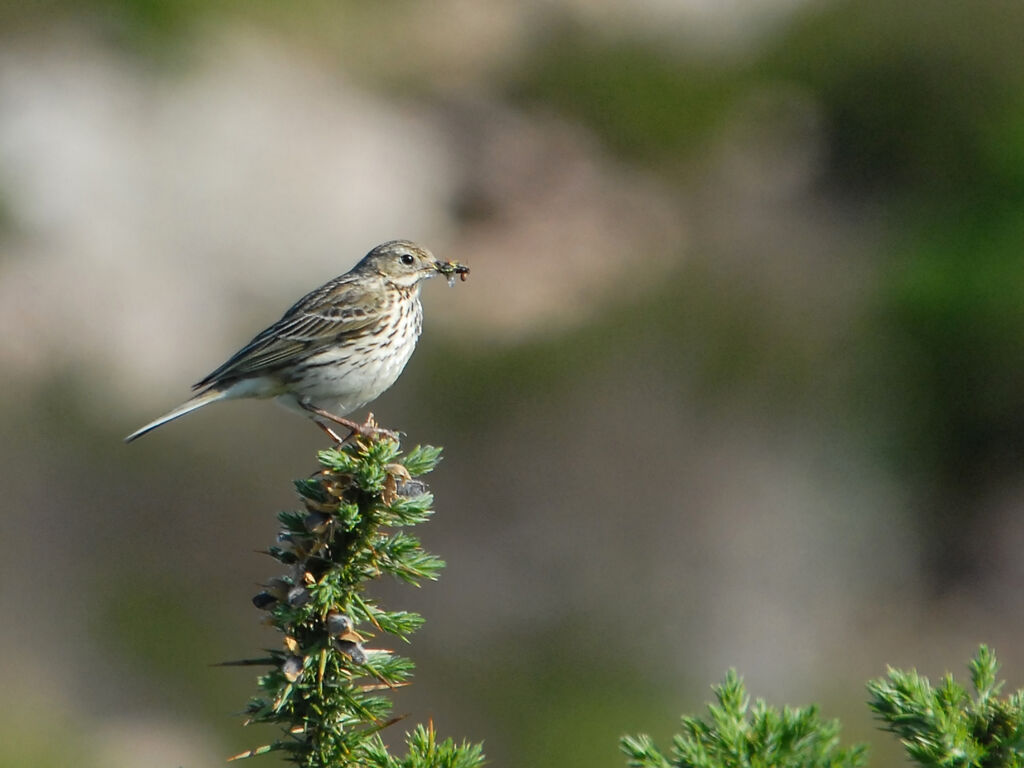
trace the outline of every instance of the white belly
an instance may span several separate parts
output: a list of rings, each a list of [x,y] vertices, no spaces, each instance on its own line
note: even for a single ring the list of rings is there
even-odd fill
[[[414,351],[421,325],[421,311],[413,311],[401,319],[402,324],[395,337],[407,340],[399,345],[393,344],[386,348],[366,342],[348,346],[327,349],[308,359],[308,365],[301,377],[289,383],[288,392],[277,397],[279,402],[289,408],[302,410],[298,403],[302,400],[338,416],[344,416],[374,400],[395,383]],[[419,310],[418,301],[415,310]]]

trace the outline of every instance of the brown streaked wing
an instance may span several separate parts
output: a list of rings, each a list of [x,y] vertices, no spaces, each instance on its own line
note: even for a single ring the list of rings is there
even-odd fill
[[[340,278],[310,293],[288,310],[282,318],[259,334],[221,366],[194,385],[192,389],[202,389],[227,380],[259,375],[277,370],[294,361],[297,355],[314,353],[335,343],[340,339],[375,323],[383,316],[387,304],[385,292],[377,285],[370,286]]]

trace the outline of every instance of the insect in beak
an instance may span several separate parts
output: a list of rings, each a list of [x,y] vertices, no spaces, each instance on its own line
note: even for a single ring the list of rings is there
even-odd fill
[[[435,268],[448,279],[449,286],[453,286],[457,276],[464,282],[470,272],[469,267],[450,261],[445,262],[435,261]]]

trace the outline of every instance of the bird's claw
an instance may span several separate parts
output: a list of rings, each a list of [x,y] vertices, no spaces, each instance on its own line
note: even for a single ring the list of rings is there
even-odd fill
[[[369,413],[367,419],[363,424],[359,424],[349,419],[335,415],[306,401],[300,401],[301,407],[320,418],[313,421],[337,443],[341,445],[356,436],[368,439],[378,439],[382,436],[398,442],[400,433],[382,428],[378,426],[372,413]],[[342,439],[325,421],[342,426],[349,430],[349,434]]]
[[[302,407],[319,417],[313,421],[339,445],[347,442],[357,435],[362,438],[373,440],[374,439],[386,438],[398,442],[401,433],[383,428],[378,425],[372,413],[369,413],[366,420],[363,424],[359,424],[349,419],[332,414],[307,402],[301,402]],[[345,427],[350,432],[344,438],[340,437],[325,421]]]
[[[372,413],[369,413],[365,422],[355,430],[360,436],[372,439],[375,438],[385,437],[397,442],[400,438],[400,432],[389,430],[378,425]]]

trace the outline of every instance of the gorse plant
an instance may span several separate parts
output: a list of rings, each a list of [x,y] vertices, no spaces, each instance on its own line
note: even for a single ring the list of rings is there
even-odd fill
[[[480,746],[437,740],[432,727],[417,726],[407,737],[408,753],[403,759],[390,755],[379,732],[395,722],[388,691],[408,683],[414,666],[410,660],[377,646],[377,639],[389,635],[404,642],[424,621],[417,613],[386,610],[364,592],[368,583],[386,573],[413,585],[436,578],[445,563],[421,548],[419,540],[405,530],[430,518],[433,498],[423,482],[413,479],[432,470],[440,459],[440,449],[419,446],[403,456],[395,440],[361,438],[319,453],[320,471],[295,484],[305,509],[280,513],[281,530],[276,544],[266,551],[287,569],[254,598],[254,605],[267,612],[267,621],[281,633],[281,644],[265,657],[235,663],[270,667],[259,679],[260,695],[248,702],[246,722],[279,725],[278,740],[238,755],[233,760],[277,751],[296,764],[310,768],[339,768],[343,766],[376,766],[380,768],[474,768],[484,762]]]
[[[994,653],[983,644],[969,665],[974,693],[973,697],[948,674],[937,688],[917,672],[890,668],[886,676],[869,682],[870,707],[883,722],[883,728],[900,736],[910,759],[925,768],[1021,768],[1024,764],[1024,690],[999,699],[1002,682],[997,682],[998,664]],[[759,700],[751,707],[741,678],[731,670],[722,684],[713,688],[718,703],[708,706],[708,718],[682,717],[682,732],[674,737],[671,752],[666,756],[647,735],[624,737],[620,743],[632,768],[852,768],[866,764],[866,749],[861,745],[838,747],[839,721],[819,721],[815,708],[776,710]]]
[[[884,723],[884,728],[900,736],[909,756],[923,767],[976,766],[980,768],[1015,767],[1024,765],[1024,691],[1018,691],[1003,700],[998,695],[1005,683],[997,680],[999,666],[994,653],[982,644],[969,666],[974,693],[973,697],[947,673],[937,688],[914,670],[905,671],[889,668],[887,676],[869,682],[870,707]]]
[[[734,670],[730,670],[722,684],[713,688],[718,703],[708,705],[708,720],[687,716],[682,717],[682,732],[674,737],[672,750],[667,757],[647,735],[622,738],[621,747],[628,757],[628,765],[635,768],[854,768],[864,764],[866,750],[862,745],[843,749],[838,746],[839,722],[819,720],[815,707],[778,710],[758,699],[751,708],[743,682]]]

